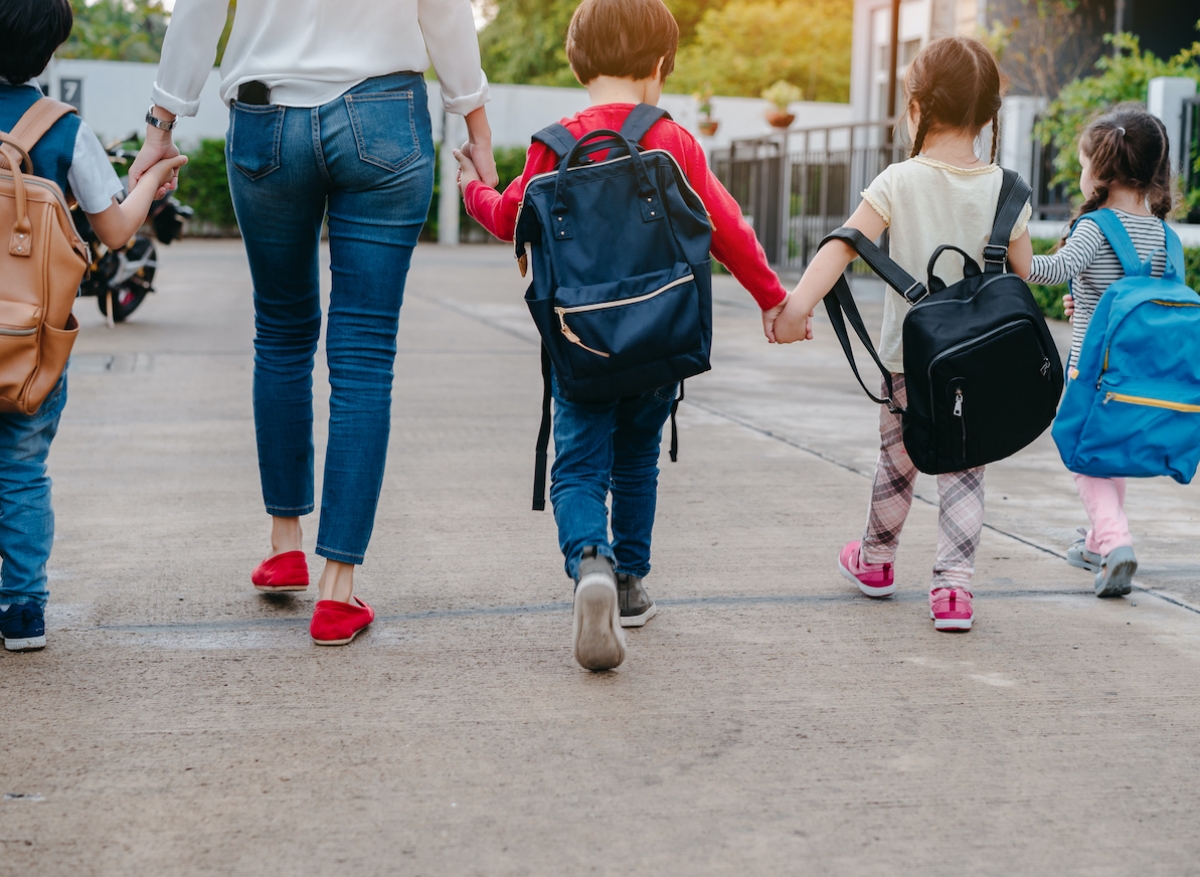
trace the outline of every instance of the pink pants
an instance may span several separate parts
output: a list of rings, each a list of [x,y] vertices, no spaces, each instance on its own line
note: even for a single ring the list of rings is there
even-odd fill
[[[1086,550],[1105,556],[1117,547],[1127,546],[1132,547],[1133,542],[1127,518],[1123,508],[1126,484],[1124,478],[1103,478],[1074,474],[1079,494],[1092,526],[1087,535],[1085,544]]]

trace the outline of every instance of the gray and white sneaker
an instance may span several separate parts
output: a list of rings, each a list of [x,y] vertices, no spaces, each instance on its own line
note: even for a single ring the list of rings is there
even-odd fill
[[[575,658],[582,667],[594,671],[611,670],[624,661],[626,644],[621,624],[616,576],[610,559],[599,554],[595,546],[586,546],[579,565],[573,611],[573,637]]]
[[[1129,594],[1132,589],[1132,578],[1139,567],[1132,547],[1123,546],[1114,549],[1103,558],[1101,567],[1095,577],[1095,592],[1098,597],[1117,597]]]
[[[1086,550],[1087,529],[1081,527],[1077,530],[1081,534],[1081,538],[1071,545],[1067,550],[1067,562],[1072,566],[1093,572],[1100,571],[1103,561],[1103,557],[1097,553]]]
[[[617,579],[620,613],[620,623],[622,627],[628,628],[641,627],[657,613],[657,606],[649,595],[644,586],[642,578],[625,574],[618,574]]]

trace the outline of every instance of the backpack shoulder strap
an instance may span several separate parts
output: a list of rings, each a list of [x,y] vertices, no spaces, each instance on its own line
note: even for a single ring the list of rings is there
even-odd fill
[[[834,287],[823,299],[836,335],[856,378],[870,399],[880,404],[887,404],[890,410],[897,412],[904,411],[895,402],[891,373],[882,363],[843,274],[838,279]],[[822,245],[835,238],[853,247],[873,271],[914,305],[927,295],[926,287],[913,278],[856,229],[844,227],[831,232],[820,244]],[[859,372],[846,325],[847,320],[882,375],[887,395],[883,398],[876,397],[866,385]]]
[[[638,143],[658,121],[664,118],[671,119],[670,115],[664,108],[642,103],[635,106],[630,112],[622,126],[620,132],[625,138],[634,143]]]
[[[27,151],[31,150],[41,138],[60,119],[66,115],[77,112],[73,106],[43,97],[34,103],[22,116],[9,133],[10,137],[15,140]]]
[[[560,161],[566,157],[577,143],[576,139],[565,126],[560,123],[554,123],[535,133],[532,138],[533,141],[542,143],[552,150]]]
[[[1180,283],[1184,282],[1185,268],[1184,254],[1181,240],[1178,235],[1170,226],[1163,222],[1165,244],[1169,260]]]
[[[1020,176],[1017,172],[1009,169],[1003,169],[1003,182],[998,202],[991,235],[983,254],[985,273],[1002,273],[1007,266],[1008,249],[1012,231],[1032,193],[1032,189]]]
[[[1126,229],[1114,212],[1106,208],[1088,213],[1076,220],[1076,224],[1085,218],[1095,222],[1117,256],[1127,276],[1139,276],[1141,269],[1141,260],[1138,256],[1136,249]]]
[[[66,115],[77,112],[73,106],[43,97],[34,103],[21,117],[7,135],[7,139],[21,148],[26,154],[30,153],[36,144],[56,122]],[[0,153],[0,167],[9,168],[9,163],[7,157]]]

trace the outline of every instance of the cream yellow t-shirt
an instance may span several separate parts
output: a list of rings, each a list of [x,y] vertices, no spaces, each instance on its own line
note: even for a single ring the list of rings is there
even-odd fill
[[[927,284],[927,264],[936,247],[947,243],[961,248],[982,266],[983,249],[989,241],[1003,180],[1003,170],[996,164],[966,170],[921,155],[886,167],[861,195],[890,228],[890,257],[916,280]],[[899,291],[889,288],[885,297],[884,316],[879,349],[881,362],[894,373],[903,373],[902,321],[911,306]],[[948,251],[939,259],[935,272],[948,286],[963,278],[961,255]],[[1026,232],[1032,208],[1027,204],[1011,233],[1014,241]]]

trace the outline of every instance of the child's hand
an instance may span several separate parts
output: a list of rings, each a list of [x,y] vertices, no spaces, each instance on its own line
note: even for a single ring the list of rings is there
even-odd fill
[[[1063,296],[1062,302],[1064,307],[1065,314],[1069,319],[1072,318],[1075,310],[1073,297],[1070,293]]]
[[[468,186],[473,181],[483,181],[479,172],[471,158],[461,149],[453,149],[453,156],[458,161],[460,166],[457,179],[459,188],[464,197]]]
[[[776,343],[790,343],[803,340],[809,340],[813,339],[812,324],[812,310],[802,317],[797,304],[797,300],[793,295],[784,303],[783,310],[775,320],[772,328]]]
[[[764,334],[769,343],[776,343],[776,339],[774,331],[774,324],[776,319],[783,310],[787,302],[786,298],[779,305],[761,312],[763,325]]]
[[[175,177],[179,168],[186,164],[188,160],[187,156],[181,154],[159,160],[146,170],[139,181],[139,186],[142,180],[148,181],[147,185],[152,183],[156,193],[162,191]]]

